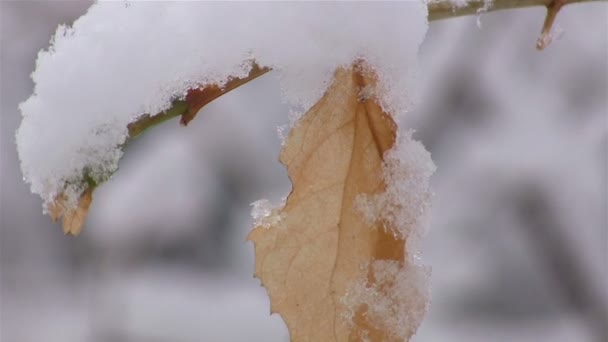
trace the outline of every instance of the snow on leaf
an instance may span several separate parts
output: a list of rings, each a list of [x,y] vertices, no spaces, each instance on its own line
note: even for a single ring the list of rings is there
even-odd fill
[[[406,254],[406,236],[397,233],[399,228],[390,226],[395,221],[376,217],[373,221],[360,210],[357,198],[363,194],[370,198],[387,192],[387,184],[384,178],[385,154],[395,146],[397,139],[397,127],[391,116],[384,112],[376,100],[362,95],[371,88],[376,88],[376,76],[360,64],[349,69],[341,68],[335,72],[333,83],[325,94],[301,119],[291,131],[280,155],[280,161],[286,166],[293,187],[283,208],[268,212],[281,219],[267,218],[250,233],[249,240],[253,241],[255,249],[255,273],[267,290],[271,300],[271,312],[280,314],[286,323],[293,341],[404,341],[414,333],[426,308],[426,294],[418,285],[420,273]]]

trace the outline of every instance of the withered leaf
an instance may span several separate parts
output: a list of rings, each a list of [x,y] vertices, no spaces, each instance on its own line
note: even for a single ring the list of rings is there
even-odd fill
[[[375,273],[373,263],[384,262],[398,272],[405,267],[405,241],[394,234],[384,221],[370,222],[364,218],[356,204],[356,196],[380,194],[386,189],[382,171],[384,153],[395,145],[397,127],[391,117],[385,113],[373,98],[366,98],[365,93],[375,86],[375,76],[358,65],[351,68],[336,70],[332,85],[321,99],[305,114],[291,131],[280,156],[280,161],[286,166],[293,187],[283,208],[275,210],[273,219],[265,219],[248,235],[255,247],[255,276],[259,278],[270,296],[272,313],[279,313],[288,327],[292,341],[402,341],[410,337],[415,328],[399,329],[374,316],[370,305],[347,300],[358,281],[363,288],[389,299],[400,297],[388,292],[396,290],[397,276]]]
[[[60,219],[62,220],[63,234],[76,236],[80,234],[90,207],[92,200],[93,188],[89,188],[84,191],[75,207],[67,205],[64,194],[59,195],[49,207],[49,213],[53,221],[56,222]]]

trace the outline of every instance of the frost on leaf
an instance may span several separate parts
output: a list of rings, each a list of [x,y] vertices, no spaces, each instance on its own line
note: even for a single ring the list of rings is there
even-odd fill
[[[381,213],[371,218],[361,210],[360,196],[366,196],[366,203],[375,203],[374,196],[381,196],[386,203],[396,203],[397,199],[390,195],[391,180],[385,180],[385,156],[397,143],[397,127],[391,116],[384,112],[375,99],[368,96],[370,87],[376,89],[376,76],[359,65],[348,69],[340,68],[335,73],[333,83],[322,98],[304,115],[290,133],[279,158],[286,167],[293,187],[283,208],[272,210],[249,235],[255,249],[255,273],[267,290],[271,300],[271,312],[280,314],[288,327],[292,341],[401,341],[411,338],[426,310],[427,301],[424,283],[425,275],[406,253],[406,243],[409,231],[393,225],[401,223],[404,218],[384,218]],[[412,213],[409,221],[417,221],[419,213]]]
[[[428,303],[428,272],[414,263],[404,266],[399,261],[391,260],[375,260],[366,267],[370,273],[361,281],[354,282],[343,302],[347,307],[360,308],[358,312],[348,312],[348,317],[358,324],[369,326],[369,329],[358,329],[358,335],[353,336],[356,341],[403,341],[405,337],[412,336],[421,322]]]
[[[277,212],[280,208],[271,204],[267,199],[263,199],[254,202],[251,204],[252,206],[251,214],[254,220],[254,224],[259,227],[269,227],[278,225],[281,221],[284,215]]]

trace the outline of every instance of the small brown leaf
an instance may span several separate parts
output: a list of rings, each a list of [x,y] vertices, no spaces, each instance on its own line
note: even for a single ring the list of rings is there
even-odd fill
[[[286,166],[293,187],[283,208],[274,210],[271,218],[266,218],[248,235],[255,247],[255,273],[267,290],[271,300],[271,312],[280,314],[288,327],[292,341],[402,341],[413,335],[419,321],[400,328],[383,315],[399,314],[409,303],[397,292],[404,286],[398,273],[406,269],[405,242],[384,220],[369,222],[357,207],[357,196],[381,194],[387,189],[383,176],[384,154],[395,145],[397,128],[391,117],[383,111],[374,99],[364,97],[376,83],[374,75],[357,67],[336,70],[333,84],[326,93],[301,119],[291,131],[279,159]],[[379,311],[363,298],[362,292],[372,294],[387,307]],[[355,292],[358,298],[350,298]]]
[[[59,195],[49,207],[49,213],[53,221],[56,222],[60,219],[62,219],[63,234],[76,236],[80,234],[92,200],[93,188],[88,188],[81,196],[76,206],[74,207],[69,206],[66,202],[66,198],[63,194]]]

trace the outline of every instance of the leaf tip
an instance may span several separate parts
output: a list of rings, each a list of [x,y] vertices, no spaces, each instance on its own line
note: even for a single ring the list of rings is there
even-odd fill
[[[89,188],[83,192],[83,193],[75,206],[73,207],[66,203],[66,197],[63,193],[57,197],[53,203],[49,207],[49,214],[54,223],[61,219],[62,221],[62,228],[64,235],[78,236],[81,232],[92,201],[93,188]]]

